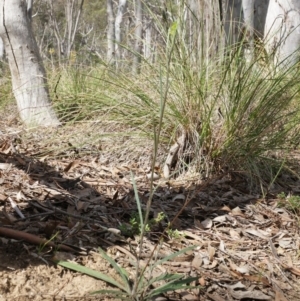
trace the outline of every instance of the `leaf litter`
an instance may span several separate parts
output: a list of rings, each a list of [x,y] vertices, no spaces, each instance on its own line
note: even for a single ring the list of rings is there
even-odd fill
[[[136,202],[130,175],[134,174],[143,210],[149,196],[149,175],[151,163],[151,152],[136,146],[136,152],[126,157],[125,151],[113,150],[109,141],[88,145],[78,148],[64,137],[63,128],[55,134],[62,139],[50,140],[53,134],[45,132],[28,132],[6,128],[0,134],[0,300],[110,300],[106,297],[91,296],[90,292],[103,288],[109,288],[105,283],[82,274],[67,270],[54,264],[54,260],[69,260],[116,277],[114,270],[97,253],[97,247],[105,248],[110,256],[134,278],[134,268],[139,244],[137,235],[126,236],[120,229],[130,225],[130,218],[137,213]],[[299,215],[281,206],[277,194],[285,189],[292,193],[297,190],[298,179],[287,178],[285,187],[278,187],[265,198],[249,192],[247,182],[229,174],[219,175],[214,179],[204,182],[198,178],[163,181],[161,164],[156,166],[155,191],[150,216],[153,220],[162,212],[165,217],[152,227],[145,237],[141,254],[141,266],[146,266],[149,260],[162,260],[147,277],[155,277],[163,273],[180,273],[198,278],[198,288],[190,291],[177,291],[159,298],[166,300],[300,300],[300,252]],[[161,259],[188,246],[197,246],[194,250],[165,262]],[[169,224],[171,231],[163,231]],[[157,242],[160,247],[154,249]]]

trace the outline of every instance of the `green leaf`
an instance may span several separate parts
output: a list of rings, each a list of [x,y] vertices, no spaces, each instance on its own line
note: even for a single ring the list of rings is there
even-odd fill
[[[171,274],[165,273],[167,274],[163,274],[157,277],[152,279],[149,281],[149,285],[150,285],[156,282],[161,281],[166,281],[166,282],[170,281],[177,280],[184,277],[183,275],[177,274]]]
[[[182,254],[183,254],[188,251],[192,250],[196,248],[196,246],[192,246],[185,248],[177,252],[171,254],[158,261],[154,263],[154,266],[160,265],[165,262],[177,257]]]
[[[135,180],[134,179],[133,173],[131,171],[131,175],[132,183],[133,187],[136,201],[138,209],[139,216],[140,220],[140,229],[143,229],[144,227],[144,221],[141,205],[138,193],[138,191]]]
[[[63,267],[82,273],[90,276],[104,281],[108,283],[121,289],[122,290],[126,291],[126,287],[125,287],[121,284],[115,280],[111,277],[102,273],[89,268],[75,263],[64,261],[58,261],[57,264]]]
[[[199,279],[199,277],[189,277],[187,278],[166,283],[166,284],[159,287],[151,291],[149,295],[148,294],[149,298],[152,297],[156,296],[169,291],[173,291],[179,289],[188,289],[195,288],[195,286],[189,286],[185,285],[188,284]]]
[[[127,295],[129,294],[116,290],[107,290],[103,289],[103,290],[96,291],[91,293],[92,295],[99,294],[103,295],[106,294],[110,296],[110,297],[114,297],[124,300],[133,300]]]
[[[178,22],[176,21],[172,23],[169,29],[168,34],[172,37],[174,37],[177,31],[178,26]]]
[[[144,276],[144,275],[146,271],[145,270],[144,274],[141,275],[138,279],[138,287],[137,291],[140,291],[146,288],[146,286],[149,287],[150,283],[149,285]]]
[[[122,289],[128,293],[132,292],[131,291],[129,280],[128,273],[115,262],[114,259],[113,259],[107,255],[105,251],[100,248],[98,249],[103,258],[112,265],[116,272],[120,275],[123,280],[124,288]]]

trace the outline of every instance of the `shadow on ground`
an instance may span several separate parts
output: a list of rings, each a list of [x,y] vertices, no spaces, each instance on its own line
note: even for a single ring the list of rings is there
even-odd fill
[[[149,196],[148,171],[134,163],[119,164],[107,166],[92,155],[55,158],[39,160],[26,153],[17,153],[9,143],[3,142],[0,148],[0,200],[1,204],[0,227],[12,229],[51,241],[54,245],[34,243],[25,237],[20,241],[6,235],[0,236],[0,294],[7,300],[92,300],[88,293],[97,289],[106,288],[106,284],[90,277],[63,269],[52,264],[53,256],[62,256],[99,271],[114,275],[114,270],[95,251],[100,246],[108,249],[109,254],[122,266],[134,272],[131,254],[138,248],[138,236],[125,237],[118,229],[132,230],[130,220],[137,212],[131,177],[133,172],[139,193],[139,198],[144,209]],[[296,215],[281,207],[276,194],[284,189],[291,191],[299,184],[297,178],[284,178],[286,185],[279,186],[264,199],[248,190],[248,183],[236,173],[215,176],[212,180],[200,182],[199,178],[157,182],[150,217],[153,222],[160,213],[165,217],[153,225],[145,240],[142,260],[148,260],[157,241],[163,237],[164,241],[159,250],[159,256],[164,256],[190,245],[197,246],[196,251],[176,259],[167,266],[162,264],[159,272],[182,273],[186,275],[199,276],[199,283],[203,288],[191,293],[178,292],[167,297],[171,300],[214,300],[250,299],[253,292],[262,300],[273,300],[279,293],[293,301],[299,293],[300,262],[297,248],[300,244],[299,225]],[[56,252],[60,243],[71,249],[67,252]],[[25,218],[21,218],[12,207],[13,200]],[[169,231],[161,233],[171,224]],[[129,239],[131,244],[131,251],[127,243]]]

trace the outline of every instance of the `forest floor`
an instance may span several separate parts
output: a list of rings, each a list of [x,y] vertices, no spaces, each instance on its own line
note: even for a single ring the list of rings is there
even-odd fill
[[[0,300],[109,300],[106,296],[90,295],[93,291],[109,287],[106,283],[83,274],[68,270],[53,263],[58,259],[69,259],[98,271],[114,276],[115,271],[97,252],[98,247],[102,248],[130,273],[134,274],[133,262],[138,243],[138,237],[126,237],[111,229],[129,226],[130,217],[138,211],[132,184],[132,173],[137,184],[142,207],[146,206],[150,185],[148,176],[151,164],[152,144],[127,150],[125,140],[106,139],[101,145],[87,145],[81,148],[73,147],[70,139],[64,135],[68,130],[68,137],[75,138],[80,130],[75,127],[46,130],[26,131],[14,120],[6,116],[0,125]],[[147,261],[168,222],[173,220],[177,213],[184,208],[173,224],[174,231],[164,235],[160,248],[160,254],[166,255],[192,245],[197,246],[193,252],[188,252],[161,266],[154,273],[169,271],[198,277],[199,288],[188,291],[176,291],[158,300],[274,300],[278,301],[300,300],[300,230],[299,213],[279,205],[286,200],[278,195],[284,193],[296,196],[300,191],[300,179],[287,175],[282,177],[265,198],[249,190],[249,183],[237,173],[219,175],[206,181],[196,175],[169,181],[155,180],[156,189],[150,215],[152,219],[163,211],[165,219],[155,225],[147,235],[144,242],[141,263]],[[59,251],[35,242],[33,236],[61,243],[69,249]],[[14,202],[25,218],[21,218],[13,207]],[[122,146],[117,150],[111,150],[117,144]]]

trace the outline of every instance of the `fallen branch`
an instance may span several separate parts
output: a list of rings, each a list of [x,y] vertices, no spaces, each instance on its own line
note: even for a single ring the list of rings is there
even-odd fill
[[[3,236],[19,240],[23,240],[27,242],[35,245],[44,246],[48,246],[53,248],[56,250],[60,250],[70,252],[79,252],[74,249],[70,247],[63,244],[56,244],[52,241],[50,241],[44,238],[39,237],[35,235],[25,232],[7,228],[3,227],[0,227],[0,236]]]

